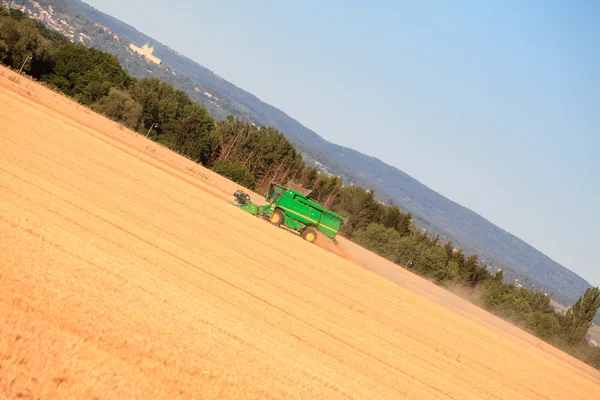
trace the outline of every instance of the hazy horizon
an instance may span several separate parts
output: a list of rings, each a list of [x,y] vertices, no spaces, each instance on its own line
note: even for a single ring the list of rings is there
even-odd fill
[[[177,9],[165,3],[143,1],[87,0],[92,6],[119,19],[203,65],[220,76],[288,114],[329,141],[358,150],[393,165],[449,199],[472,210],[588,280],[593,286],[600,285],[600,255],[595,250],[596,225],[600,224],[600,161],[596,154],[600,148],[600,56],[596,44],[599,32],[600,3],[508,2],[489,4],[462,2],[456,4],[381,2],[368,4],[357,2],[305,2],[293,5],[268,2],[215,1],[202,4],[181,0]]]

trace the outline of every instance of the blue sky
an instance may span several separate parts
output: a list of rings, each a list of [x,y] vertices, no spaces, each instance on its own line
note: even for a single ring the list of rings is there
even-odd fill
[[[94,7],[118,18],[214,71],[219,75],[287,113],[328,140],[367,153],[401,169],[443,195],[471,209],[524,240],[596,285],[600,285],[600,108],[600,1],[499,1],[495,2],[395,1],[301,1],[197,1],[88,0]]]

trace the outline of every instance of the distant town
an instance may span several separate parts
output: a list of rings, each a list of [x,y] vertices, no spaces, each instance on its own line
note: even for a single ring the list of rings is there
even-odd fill
[[[55,12],[54,8],[50,4],[47,9],[35,1],[29,1],[30,7],[16,1],[0,0],[0,4],[8,8],[19,10],[29,17],[42,23],[49,28],[61,33],[72,42],[77,42],[88,46],[92,38],[80,29],[72,24],[68,17],[64,17]],[[101,29],[107,34],[111,35],[115,41],[120,41],[119,37],[108,28],[98,23],[93,23],[97,28]]]
[[[44,24],[47,27],[61,33],[72,42],[90,46],[92,38],[88,33],[85,28],[81,28],[71,21],[69,16],[59,15],[50,4],[47,9],[35,1],[24,2],[22,1],[16,1],[0,0],[0,4],[8,8],[19,10],[29,17]],[[153,55],[154,47],[148,43],[140,48],[131,42],[128,47],[130,50],[146,59],[147,61],[158,65],[162,65],[162,60]],[[98,29],[116,41],[121,41],[118,35],[113,32],[107,27],[99,23],[90,21],[94,27]]]

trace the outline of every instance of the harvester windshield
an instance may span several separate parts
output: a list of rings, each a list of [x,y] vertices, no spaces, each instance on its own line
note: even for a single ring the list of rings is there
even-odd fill
[[[269,189],[266,200],[267,201],[271,203],[277,202],[281,196],[285,191],[286,190],[284,186],[275,183],[271,183],[269,187]]]

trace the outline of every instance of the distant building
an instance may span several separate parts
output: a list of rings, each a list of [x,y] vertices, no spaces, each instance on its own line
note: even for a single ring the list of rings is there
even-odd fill
[[[135,46],[133,43],[129,45],[130,49],[146,58],[149,61],[159,65],[163,62],[158,58],[152,55],[154,50],[154,47],[150,47],[149,44],[145,44],[142,48]]]

